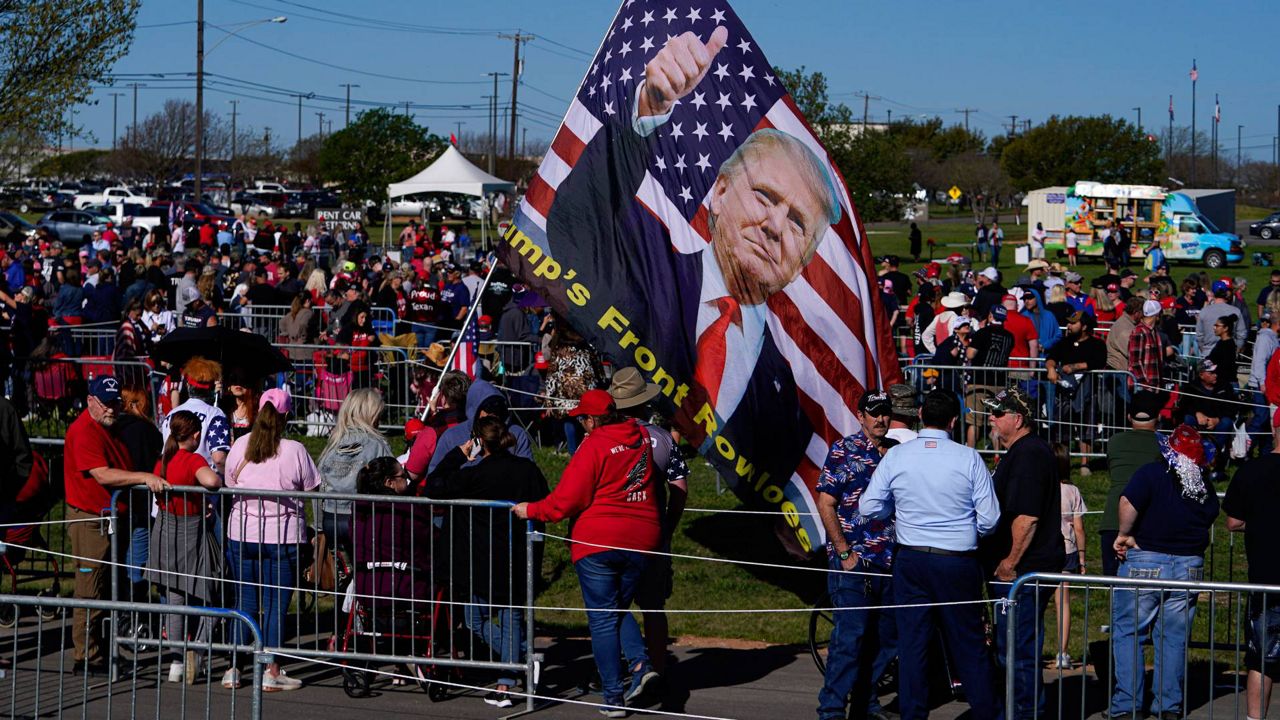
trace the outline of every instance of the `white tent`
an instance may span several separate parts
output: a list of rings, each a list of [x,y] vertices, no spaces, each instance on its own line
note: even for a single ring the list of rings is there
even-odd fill
[[[391,199],[419,193],[434,192],[455,193],[483,197],[494,192],[515,192],[514,184],[491,175],[472,164],[451,144],[443,154],[430,165],[409,179],[388,185],[388,194]]]

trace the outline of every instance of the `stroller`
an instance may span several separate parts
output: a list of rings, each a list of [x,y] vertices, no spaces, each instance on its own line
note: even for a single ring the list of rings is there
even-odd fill
[[[353,509],[353,577],[342,609],[349,613],[346,628],[338,644],[342,653],[417,655],[427,658],[435,657],[439,638],[448,636],[453,626],[452,615],[443,602],[445,589],[431,587],[431,548],[435,531],[432,523],[430,506],[399,504],[389,507],[366,502],[356,502]],[[369,662],[347,661],[342,669],[343,689],[350,698],[369,697],[375,673]],[[409,670],[433,703],[449,698],[448,686],[434,681],[446,677],[445,671],[433,665],[415,664]]]
[[[58,499],[49,481],[49,466],[41,455],[33,453],[32,469],[25,483],[19,490],[12,506],[12,512],[8,518],[0,521],[0,545],[11,543],[0,554],[0,568],[10,580],[10,591],[17,595],[20,579],[18,568],[29,558],[32,548],[47,549],[48,545],[37,525],[19,525],[24,522],[39,522],[57,503]],[[45,554],[43,571],[34,573],[26,580],[33,581],[52,579],[51,586],[37,591],[38,596],[57,597],[60,591],[61,567],[55,555]],[[13,628],[18,620],[18,607],[13,605],[0,605],[0,628]],[[56,619],[57,609],[42,607],[37,610],[42,620],[49,621]],[[0,577],[0,590],[3,586],[3,577]]]
[[[306,436],[321,437],[328,435],[343,401],[353,388],[353,374],[348,360],[317,350],[313,355],[316,404],[312,411],[306,417]]]

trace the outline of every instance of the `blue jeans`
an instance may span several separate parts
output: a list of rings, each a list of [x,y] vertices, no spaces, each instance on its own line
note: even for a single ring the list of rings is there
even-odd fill
[[[580,441],[579,434],[579,427],[575,418],[566,418],[563,425],[566,444],[566,452],[571,455],[575,453]]]
[[[1018,590],[1014,634],[1014,694],[1015,708],[1006,710],[1006,716],[1012,720],[1021,720],[1044,716],[1045,711],[1045,695],[1041,675],[1040,660],[1044,642],[1044,616],[1057,585],[1043,586],[1028,582]],[[994,635],[997,663],[1007,673],[1008,631],[1009,613],[1001,606],[994,610],[995,620]],[[989,584],[989,598],[1007,598],[1010,586],[1006,584]]]
[[[620,631],[625,613],[615,611],[630,607],[649,557],[636,551],[610,550],[589,555],[574,563],[587,612],[593,655],[601,677],[605,704],[622,706],[624,694],[620,656],[625,654],[628,668],[648,664],[649,660],[642,641],[637,644],[634,638],[624,637]]]
[[[889,663],[897,654],[897,627],[893,610],[834,610],[834,626],[830,638],[823,687],[819,694],[818,717],[822,720],[847,718],[847,705],[853,704],[855,717],[862,717],[862,707],[867,714],[882,712],[882,708],[875,690],[875,685]],[[828,575],[828,587],[832,607],[859,608],[893,604],[893,585],[891,576],[872,577],[843,572],[833,572]],[[839,560],[829,562],[829,569],[839,570]],[[856,570],[866,571],[861,564]]]
[[[1252,394],[1252,401],[1255,405],[1251,416],[1248,421],[1247,430],[1260,456],[1271,452],[1272,436],[1270,430],[1270,410],[1268,401],[1263,393],[1255,390]]]
[[[975,720],[998,720],[1002,714],[993,683],[991,658],[985,641],[984,608],[979,604],[941,605],[936,604],[962,601],[970,603],[983,597],[983,572],[976,558],[936,555],[900,548],[894,560],[893,578],[895,599],[898,604],[912,604],[918,607],[900,607],[895,610],[898,631],[899,663],[899,695],[902,720],[925,720],[928,716],[928,693],[927,660],[935,632],[941,631],[952,670],[962,683]]]
[[[523,610],[514,608],[500,608],[489,606],[483,598],[473,596],[473,604],[464,606],[464,623],[468,629],[491,648],[504,663],[518,663],[525,653],[527,648],[523,622]],[[517,680],[509,675],[511,671],[505,670],[509,674],[498,678],[498,684],[513,687],[517,684]]]
[[[1162,591],[1117,589],[1113,592],[1112,625],[1113,669],[1115,688],[1110,705],[1112,714],[1141,713],[1141,704],[1145,690],[1145,667],[1140,640],[1149,630],[1154,644],[1154,682],[1156,686],[1151,713],[1181,712],[1183,699],[1182,694],[1185,673],[1186,643],[1195,612],[1195,593],[1186,591]],[[1203,557],[1171,555],[1157,552],[1131,549],[1119,570],[1120,577],[1168,580],[1203,580]]]
[[[982,263],[988,252],[988,244],[985,242],[979,242],[976,247],[976,254],[975,263]]]
[[[130,541],[126,556],[127,574],[128,580],[132,583],[142,583],[149,556],[149,527],[145,524],[133,527],[130,531]]]
[[[418,347],[424,349],[428,348],[435,341],[437,334],[437,329],[434,327],[425,327],[421,325],[413,325],[413,331],[416,337]]]
[[[298,544],[286,544],[244,542],[228,539],[227,544],[227,558],[236,580],[236,608],[260,622],[266,647],[281,647],[282,631],[295,586],[298,560]],[[242,624],[237,623],[237,643],[244,644],[251,642],[250,634]]]
[[[997,244],[990,245],[990,256],[991,260],[990,265],[997,268],[999,267],[999,258],[1002,245]]]

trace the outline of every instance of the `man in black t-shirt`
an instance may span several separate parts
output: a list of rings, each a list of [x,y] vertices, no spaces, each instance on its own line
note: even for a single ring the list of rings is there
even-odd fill
[[[992,396],[1009,381],[1008,370],[1009,359],[1015,342],[1012,334],[1003,328],[1003,323],[1007,316],[1007,309],[998,303],[990,308],[987,323],[973,334],[969,347],[965,351],[965,358],[973,368],[965,395],[965,407],[973,411],[981,410],[983,401]],[[985,437],[989,429],[985,420],[985,415],[978,415],[975,422],[966,423],[966,444],[975,448],[980,437]]]
[[[905,307],[910,299],[911,283],[910,278],[899,270],[900,259],[895,255],[886,255],[881,258],[881,271],[878,276],[882,280],[887,279],[892,282],[893,292],[897,298],[899,305]]]
[[[1051,440],[1068,444],[1074,439],[1079,442],[1080,453],[1091,453],[1091,442],[1096,434],[1096,401],[1094,377],[1086,372],[1106,368],[1107,352],[1105,342],[1093,335],[1097,317],[1077,310],[1067,318],[1067,330],[1063,337],[1051,347],[1046,357],[1046,379],[1055,386],[1051,404],[1051,416],[1059,421],[1052,426]],[[1090,473],[1087,463],[1081,465],[1081,473],[1086,476]]]
[[[1249,583],[1271,585],[1280,584],[1280,557],[1275,550],[1280,547],[1280,523],[1275,522],[1280,510],[1280,442],[1274,442],[1272,451],[1248,462],[1238,470],[1228,486],[1223,506],[1227,519],[1227,528],[1233,532],[1244,532]],[[1265,717],[1274,680],[1280,677],[1280,657],[1266,651],[1280,634],[1280,597],[1254,594],[1250,597],[1248,633],[1245,660],[1247,670],[1247,716],[1258,718]],[[1273,436],[1280,437],[1280,411],[1272,418]]]
[[[996,531],[980,541],[979,552],[988,576],[990,598],[1007,598],[1011,583],[1017,576],[1037,572],[1061,572],[1066,551],[1061,530],[1061,494],[1054,455],[1048,444],[1034,432],[1036,419],[1035,402],[1020,387],[1010,386],[984,402],[995,431],[1008,449],[993,474],[993,483],[1002,513]],[[1039,663],[1043,646],[1043,618],[1054,589],[1033,583],[1024,586],[1018,593],[1014,632],[1014,665],[1015,707],[1005,711],[1010,720],[1044,716],[1044,700]],[[994,633],[997,658],[1003,668],[1007,660],[1009,615],[998,611]]]

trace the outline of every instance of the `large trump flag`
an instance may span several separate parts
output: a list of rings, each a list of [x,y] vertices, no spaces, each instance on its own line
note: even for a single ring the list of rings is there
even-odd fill
[[[618,366],[635,366],[662,390],[656,403],[750,505],[781,512],[783,538],[797,551],[812,552],[825,540],[812,493],[831,442],[857,430],[856,404],[868,388],[883,388],[900,377],[892,340],[878,304],[870,246],[842,178],[749,32],[725,1],[668,4],[628,0],[619,9],[505,235],[503,260],[544,294],[558,312]]]

